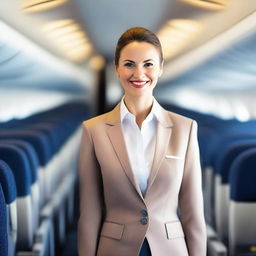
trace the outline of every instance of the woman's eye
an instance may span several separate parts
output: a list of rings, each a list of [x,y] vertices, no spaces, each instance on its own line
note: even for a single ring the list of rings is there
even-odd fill
[[[149,63],[145,63],[146,68],[147,67],[149,67],[153,66],[153,63],[147,62]]]
[[[123,65],[127,67],[132,67],[133,65],[133,63],[128,62]]]

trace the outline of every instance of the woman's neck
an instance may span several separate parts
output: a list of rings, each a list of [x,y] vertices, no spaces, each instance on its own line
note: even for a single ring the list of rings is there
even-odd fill
[[[132,98],[126,95],[124,97],[124,102],[127,108],[136,118],[136,122],[139,128],[141,128],[142,124],[142,123],[150,112],[153,104],[153,96],[149,97],[142,97]]]

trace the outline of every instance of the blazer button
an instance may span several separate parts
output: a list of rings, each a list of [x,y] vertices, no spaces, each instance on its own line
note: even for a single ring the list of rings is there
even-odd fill
[[[148,223],[148,219],[146,218],[142,218],[141,217],[140,222],[142,225],[147,225]]]
[[[147,211],[143,209],[143,210],[140,211],[142,217],[147,217],[148,216],[148,212]]]

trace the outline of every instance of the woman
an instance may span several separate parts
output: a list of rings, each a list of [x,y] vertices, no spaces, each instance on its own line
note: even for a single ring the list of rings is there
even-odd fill
[[[80,177],[80,199],[81,213],[79,221],[78,242],[79,256],[135,256],[139,255],[166,256],[206,256],[206,235],[203,211],[203,202],[201,188],[201,173],[197,140],[197,126],[194,120],[164,110],[153,97],[153,91],[162,72],[163,66],[163,57],[160,43],[155,34],[143,28],[137,27],[128,30],[121,36],[117,44],[115,56],[116,73],[124,90],[124,96],[119,104],[110,112],[83,122],[83,136],[81,145],[79,173]]]

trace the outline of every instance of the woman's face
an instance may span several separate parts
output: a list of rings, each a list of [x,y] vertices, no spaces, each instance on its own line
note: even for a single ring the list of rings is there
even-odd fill
[[[120,82],[124,88],[125,94],[133,97],[144,96],[152,96],[153,90],[156,85],[159,78],[162,72],[162,63],[160,63],[160,56],[158,48],[151,44],[146,42],[137,42],[135,41],[125,46],[121,51],[119,62],[116,68],[116,73],[120,80]]]

